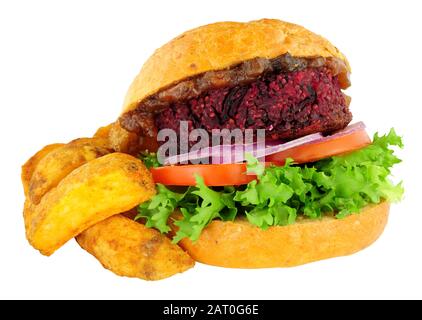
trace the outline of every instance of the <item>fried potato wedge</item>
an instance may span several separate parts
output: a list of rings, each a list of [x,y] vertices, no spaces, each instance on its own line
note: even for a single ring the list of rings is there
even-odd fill
[[[120,152],[132,154],[137,154],[139,150],[139,140],[138,136],[134,133],[130,132],[126,130],[120,126],[119,122],[115,122],[111,127],[109,131],[109,137],[108,135],[110,145],[116,152]]]
[[[116,274],[121,276],[134,277],[149,280],[160,280],[185,271],[193,267],[194,263],[193,259],[177,245],[171,243],[169,239],[156,230],[148,228],[141,224],[121,215],[117,215],[109,218],[84,231],[76,239],[80,246],[98,259],[103,266]]]
[[[110,130],[113,127],[114,123],[111,123],[111,124],[99,128],[94,135],[94,138],[101,138],[108,139]]]
[[[105,219],[116,214],[127,211],[152,197],[155,193],[155,186],[149,171],[141,161],[129,155],[118,153],[113,153],[89,162],[74,170],[68,175],[53,189],[44,195],[38,205],[26,206],[34,212],[27,213],[28,239],[32,246],[45,255],[50,255],[69,240],[88,228]]]
[[[75,169],[90,161],[107,154],[111,151],[108,147],[108,142],[104,139],[85,138],[72,141],[68,144],[53,148],[39,161],[30,179],[27,194],[30,200],[35,204],[40,203],[42,197],[53,188],[57,186],[60,181]]]
[[[29,195],[28,194],[29,184],[34,172],[38,165],[40,161],[52,151],[61,147],[65,145],[64,144],[59,143],[55,144],[47,145],[39,151],[26,162],[22,167],[22,169],[21,178],[24,189],[25,196]]]

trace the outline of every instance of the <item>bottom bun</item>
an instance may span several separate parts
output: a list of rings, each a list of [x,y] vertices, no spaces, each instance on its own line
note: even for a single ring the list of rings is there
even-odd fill
[[[233,222],[213,221],[202,233],[198,241],[194,243],[188,239],[184,239],[179,243],[191,256],[196,261],[211,265],[232,268],[256,268],[289,267],[300,265],[319,260],[351,254],[363,249],[371,244],[381,235],[388,220],[389,208],[389,203],[383,202],[379,204],[367,206],[358,214],[354,214],[342,219],[326,216],[319,220],[312,220],[304,218],[298,218],[295,224],[287,226],[277,226],[264,230],[252,225],[245,219],[237,219]]]

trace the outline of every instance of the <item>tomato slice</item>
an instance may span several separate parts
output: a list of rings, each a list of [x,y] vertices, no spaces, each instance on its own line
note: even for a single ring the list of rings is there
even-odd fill
[[[362,148],[372,143],[371,140],[365,130],[359,130],[349,134],[337,136],[333,136],[332,138],[328,137],[320,141],[298,146],[284,151],[267,156],[265,160],[279,165],[284,164],[286,158],[292,158],[297,163],[302,163],[313,162],[322,159],[351,152]]]
[[[246,163],[238,163],[236,164],[206,164],[190,165],[170,166],[154,168],[150,168],[154,181],[165,185],[184,186],[189,186],[196,185],[195,174],[197,174],[203,178],[206,185],[209,186],[229,186],[246,184],[256,179],[256,175],[246,175]]]
[[[241,185],[246,184],[256,179],[256,175],[246,175],[246,163],[238,163],[236,164],[209,164],[166,166],[164,167],[152,168],[151,171],[154,181],[165,185],[182,186],[189,186],[196,185],[195,174],[201,176],[207,186],[224,186]],[[272,164],[283,165],[286,158],[293,158],[296,163],[303,163],[316,161],[321,159],[354,151],[371,144],[371,140],[365,130],[359,130],[346,135],[335,136],[326,138],[322,140],[295,147],[266,157],[266,165]]]

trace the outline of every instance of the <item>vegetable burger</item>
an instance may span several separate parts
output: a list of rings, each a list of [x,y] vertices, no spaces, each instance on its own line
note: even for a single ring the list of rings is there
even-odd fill
[[[353,253],[366,247],[378,238],[386,225],[390,202],[400,200],[403,191],[401,185],[394,185],[388,178],[391,166],[400,161],[389,147],[402,145],[401,140],[393,130],[387,135],[370,139],[362,122],[351,124],[350,99],[343,91],[350,86],[350,66],[344,55],[327,40],[297,25],[276,20],[265,19],[248,23],[224,22],[203,26],[184,33],[157,50],[145,64],[128,91],[120,121],[122,127],[140,137],[143,160],[151,169],[158,193],[149,201],[140,205],[136,219],[145,219],[146,226],[167,234],[197,261],[218,266],[240,268],[285,267]],[[181,123],[189,133],[199,128],[211,135],[216,129],[240,130],[243,134],[249,129],[265,131],[263,146],[252,145],[251,153],[232,142],[217,148],[211,145],[203,150],[208,163],[194,163],[204,154],[189,150],[182,155],[179,146],[177,155],[158,161],[156,152],[163,141],[156,141],[161,129],[173,129],[178,139],[171,144],[181,143]],[[222,149],[237,157],[238,161],[223,161],[213,154]]]

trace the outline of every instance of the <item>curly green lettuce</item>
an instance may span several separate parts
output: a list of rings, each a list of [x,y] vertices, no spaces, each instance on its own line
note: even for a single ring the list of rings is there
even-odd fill
[[[303,215],[311,219],[317,219],[328,213],[333,214],[339,219],[358,212],[368,204],[376,204],[382,201],[396,202],[401,199],[404,191],[401,183],[395,185],[389,178],[393,164],[401,163],[391,147],[395,146],[403,148],[402,140],[392,128],[389,134],[380,137],[376,134],[371,145],[346,155],[336,156],[305,165],[297,165],[289,158],[284,166],[271,166],[267,168],[251,156],[247,158],[248,173],[256,173],[258,178],[245,186],[235,187],[213,188],[207,187],[201,177],[196,176],[196,186],[188,188],[184,193],[175,192],[161,184],[157,184],[157,195],[148,202],[140,205],[136,219],[146,218],[146,226],[157,229],[164,234],[171,230],[168,224],[171,214],[178,208],[182,214],[182,218],[173,222],[179,228],[173,239],[175,243],[186,237],[196,242],[205,227],[213,220],[233,221],[237,215],[245,215],[250,223],[264,229],[273,226],[284,226],[294,223],[298,215]]]
[[[144,152],[143,152],[139,155],[139,159],[143,161],[144,165],[149,169],[151,168],[160,167],[161,165],[159,161],[158,160],[157,155],[158,154],[147,151]]]

